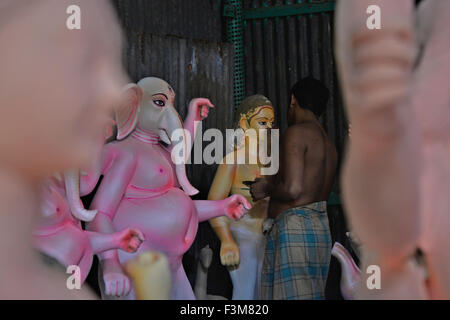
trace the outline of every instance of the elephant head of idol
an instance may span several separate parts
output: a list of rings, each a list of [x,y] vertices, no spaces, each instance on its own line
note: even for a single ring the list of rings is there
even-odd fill
[[[182,119],[180,117],[174,106],[175,96],[175,92],[169,84],[161,79],[153,77],[142,78],[137,84],[128,84],[123,90],[124,98],[120,108],[116,111],[117,135],[117,140],[122,140],[126,138],[135,130],[140,130],[158,136],[160,140],[169,145],[173,145],[179,143],[183,143],[182,148],[185,160],[187,155],[188,145]],[[186,176],[185,161],[175,162],[175,169],[179,184],[187,195],[193,195],[199,192],[192,186]],[[174,136],[181,136],[181,140],[171,141]]]

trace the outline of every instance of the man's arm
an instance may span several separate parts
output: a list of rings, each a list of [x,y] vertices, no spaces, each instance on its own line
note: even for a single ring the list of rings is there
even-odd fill
[[[287,202],[295,200],[299,198],[303,190],[303,174],[306,148],[305,137],[308,134],[306,129],[299,126],[293,126],[288,128],[284,136],[281,150],[282,154],[280,157],[281,162],[280,167],[281,169],[275,177],[267,179],[257,179],[255,183],[251,186],[251,193],[254,201],[262,199],[268,196],[277,201]]]
[[[286,131],[286,132],[281,150],[282,153],[281,160],[282,169],[273,181],[275,182],[268,185],[268,194],[272,199],[282,201],[292,201],[299,198],[303,190],[303,175],[306,147],[305,140],[306,130],[299,126],[293,126]]]

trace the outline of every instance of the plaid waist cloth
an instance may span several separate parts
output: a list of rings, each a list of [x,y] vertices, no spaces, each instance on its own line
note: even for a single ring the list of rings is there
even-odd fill
[[[324,299],[325,286],[331,257],[331,238],[326,208],[326,201],[322,201],[286,210],[275,219],[272,228],[267,235],[266,245],[261,282],[261,298],[265,300],[302,300]]]

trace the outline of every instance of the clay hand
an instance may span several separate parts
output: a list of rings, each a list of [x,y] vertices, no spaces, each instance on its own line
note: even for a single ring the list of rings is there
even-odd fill
[[[265,198],[269,195],[267,189],[268,191],[268,186],[269,184],[267,180],[263,178],[257,178],[250,186],[250,193],[254,202]]]
[[[189,114],[193,113],[195,115],[194,120],[195,121],[200,121],[208,117],[209,112],[209,108],[213,108],[214,106],[210,101],[209,99],[205,98],[196,98],[192,100],[191,101],[189,105]]]
[[[222,265],[226,266],[227,267],[236,268],[240,263],[240,251],[238,245],[233,241],[225,241],[221,243],[220,257]]]
[[[119,241],[118,248],[130,253],[133,253],[137,251],[142,243],[145,239],[144,235],[138,230],[130,228],[128,228],[118,232],[118,239]]]
[[[241,195],[236,194],[224,199],[225,213],[226,216],[234,220],[239,220],[246,212],[252,208],[251,204],[248,202],[246,198]]]
[[[105,287],[105,294],[107,295],[120,297],[121,296],[128,295],[131,289],[131,284],[130,280],[123,272],[121,267],[119,263],[114,261],[106,260],[102,262],[104,264],[103,271],[103,279]]]

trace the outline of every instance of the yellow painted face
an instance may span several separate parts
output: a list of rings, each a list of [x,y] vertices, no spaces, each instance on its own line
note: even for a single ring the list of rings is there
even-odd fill
[[[272,129],[274,126],[274,110],[272,106],[266,105],[268,106],[261,106],[257,108],[252,112],[252,116],[247,120],[249,124],[250,128],[252,128],[258,131],[258,129]]]

